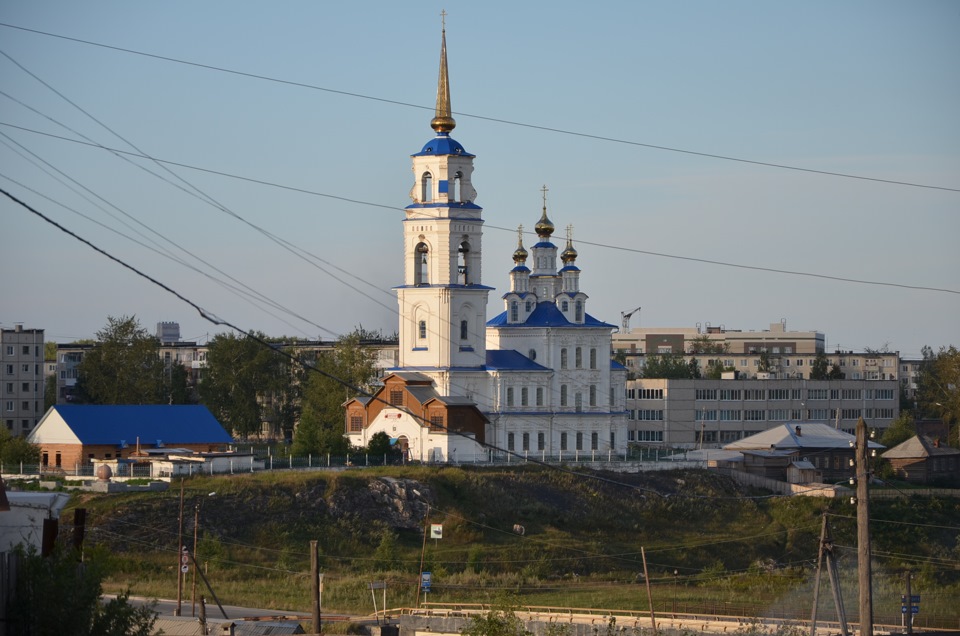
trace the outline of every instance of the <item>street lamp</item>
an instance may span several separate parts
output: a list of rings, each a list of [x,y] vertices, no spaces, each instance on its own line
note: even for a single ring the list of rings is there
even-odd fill
[[[673,572],[674,578],[673,613],[676,613],[677,606],[678,584],[678,571],[676,568]]]

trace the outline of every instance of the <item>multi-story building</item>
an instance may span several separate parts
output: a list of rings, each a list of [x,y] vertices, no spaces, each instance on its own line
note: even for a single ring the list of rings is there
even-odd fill
[[[788,379],[641,379],[627,382],[628,440],[634,444],[681,448],[715,448],[741,439],[786,422],[820,422],[853,435],[858,418],[863,417],[869,427],[884,429],[899,415],[899,386],[897,380],[810,380],[792,378]]]
[[[817,354],[826,351],[826,336],[818,331],[786,331],[786,320],[771,324],[769,330],[747,331],[728,329],[723,325],[715,327],[707,323],[703,325],[699,323],[694,327],[649,327],[632,329],[625,324],[621,332],[613,334],[613,348],[629,355],[688,353],[697,347],[708,346],[712,349],[723,349],[726,353],[743,354],[765,350],[770,352],[783,353]]]
[[[25,435],[33,429],[43,414],[44,396],[44,329],[25,329],[19,324],[12,329],[0,329],[0,354],[2,358],[2,376],[0,376],[0,404],[3,410],[3,419],[8,431],[14,435]]]

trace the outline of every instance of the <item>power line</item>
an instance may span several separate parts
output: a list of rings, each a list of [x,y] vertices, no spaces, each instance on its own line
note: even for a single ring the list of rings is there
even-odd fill
[[[577,239],[577,243],[602,248],[657,257],[754,271],[814,278],[855,284],[877,286],[960,295],[960,290],[860,279],[824,274],[758,266],[645,250],[592,241]],[[309,195],[333,199],[349,203],[393,211],[403,211],[402,208],[331,194],[230,173],[180,162],[155,158],[133,152],[121,150],[24,127],[0,121],[0,125],[27,132],[74,143],[104,149],[111,152],[144,158],[171,165],[225,177]],[[485,223],[488,228],[515,234],[516,229],[503,227]]]
[[[857,175],[802,167],[692,150],[640,142],[533,124],[457,111],[455,115],[496,123],[612,143],[733,162],[834,177],[953,192],[960,192],[960,188],[955,188]],[[434,106],[426,106],[325,87],[222,67],[169,57],[52,33],[0,22],[0,26],[102,48],[239,76],[388,104],[430,111],[434,110]]]

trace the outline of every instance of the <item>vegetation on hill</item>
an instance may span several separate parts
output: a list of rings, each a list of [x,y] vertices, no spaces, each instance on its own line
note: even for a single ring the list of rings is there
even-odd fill
[[[222,602],[305,611],[309,608],[309,540],[318,540],[325,585],[323,601],[325,612],[371,612],[368,582],[387,580],[389,606],[416,604],[420,569],[433,573],[429,601],[489,602],[506,588],[524,604],[641,610],[645,608],[643,548],[658,610],[733,612],[760,615],[774,611],[809,616],[822,515],[827,512],[833,530],[848,608],[856,605],[856,515],[847,500],[804,497],[784,498],[747,490],[714,471],[667,471],[637,474],[569,472],[528,466],[511,469],[398,467],[332,472],[302,472],[195,478],[185,482],[183,542],[192,548],[195,513],[199,520],[197,556]],[[939,602],[948,609],[960,586],[960,547],[957,540],[960,498],[912,497],[871,503],[877,616],[898,621],[903,570],[914,571],[913,590],[924,594],[924,616],[935,616]],[[89,542],[109,548],[114,567],[110,585],[142,595],[175,598],[179,504],[177,483],[168,492],[88,497],[76,504],[88,508]],[[424,526],[432,523],[443,524],[442,540],[424,539]],[[830,612],[830,593],[821,590],[824,616]]]

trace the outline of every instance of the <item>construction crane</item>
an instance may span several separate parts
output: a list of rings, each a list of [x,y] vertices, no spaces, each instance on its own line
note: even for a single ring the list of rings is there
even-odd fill
[[[640,312],[641,308],[642,307],[638,307],[628,312],[621,312],[622,326],[622,333],[630,333],[630,319],[633,314]]]

